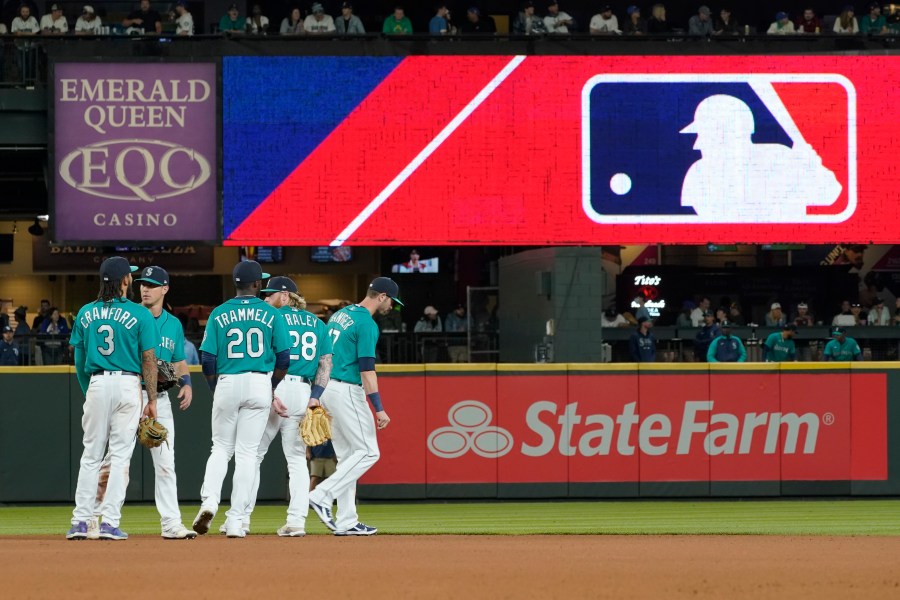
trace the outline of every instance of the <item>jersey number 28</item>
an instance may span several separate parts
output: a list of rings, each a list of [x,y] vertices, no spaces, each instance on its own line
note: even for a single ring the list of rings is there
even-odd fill
[[[293,349],[300,348],[300,356],[307,361],[311,361],[316,358],[317,341],[317,337],[315,333],[311,331],[304,332],[302,336],[296,331],[289,331],[292,341]],[[291,354],[291,360],[298,360],[297,355]]]

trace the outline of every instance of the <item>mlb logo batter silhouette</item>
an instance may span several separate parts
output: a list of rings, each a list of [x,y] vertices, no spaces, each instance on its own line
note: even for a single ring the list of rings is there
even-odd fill
[[[848,218],[856,208],[855,91],[848,80],[834,75],[605,75],[592,78],[583,90],[583,208],[592,220],[602,223],[795,223],[840,222]],[[820,120],[808,142],[794,118],[803,110]],[[779,92],[789,97],[790,109]],[[810,207],[823,207],[819,212],[809,211]]]

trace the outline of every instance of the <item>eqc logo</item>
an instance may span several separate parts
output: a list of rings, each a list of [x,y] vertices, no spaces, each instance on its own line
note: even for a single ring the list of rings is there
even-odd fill
[[[582,91],[582,197],[584,213],[596,223],[648,224],[837,223],[847,220],[857,210],[856,93],[852,83],[843,76],[830,74],[611,74],[592,77]]]

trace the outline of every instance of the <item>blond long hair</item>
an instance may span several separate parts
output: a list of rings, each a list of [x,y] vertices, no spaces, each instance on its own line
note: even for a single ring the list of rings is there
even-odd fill
[[[292,292],[288,292],[289,300],[288,305],[293,308],[304,310],[306,309],[307,305],[306,299],[296,293]]]

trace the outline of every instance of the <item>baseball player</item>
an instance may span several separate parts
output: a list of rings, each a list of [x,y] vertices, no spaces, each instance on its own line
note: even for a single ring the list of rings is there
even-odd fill
[[[781,332],[774,332],[767,337],[762,347],[765,362],[774,362],[797,361],[796,346],[793,338],[797,331],[798,327],[794,323],[784,324]]]
[[[212,451],[207,463],[201,494],[201,508],[193,523],[193,529],[200,535],[206,534],[219,505],[222,485],[231,456],[235,458],[230,510],[226,514],[226,535],[231,538],[242,538],[246,536],[243,526],[255,476],[258,447],[266,428],[270,410],[274,407],[279,416],[287,416],[287,409],[274,393],[289,367],[291,345],[285,321],[280,312],[257,297],[262,286],[261,281],[269,277],[254,260],[236,264],[233,274],[237,295],[216,308],[209,316],[200,350],[203,371],[214,394],[212,413]]]
[[[375,313],[386,314],[391,310],[392,302],[403,305],[399,298],[399,287],[391,278],[378,277],[370,285],[366,296],[360,303],[347,306],[333,314],[328,324],[333,346],[333,367],[330,381],[321,398],[322,405],[332,416],[333,445],[338,461],[335,473],[315,488],[310,494],[309,505],[324,524],[338,536],[374,535],[378,530],[359,522],[355,504],[356,482],[380,457],[375,426],[366,399],[373,405],[378,429],[384,429],[391,421],[382,406],[375,369],[375,349],[379,331],[373,317]],[[336,499],[340,510],[337,522],[333,518],[331,508]]]
[[[826,361],[855,361],[862,360],[862,354],[859,346],[855,339],[846,336],[846,332],[843,328],[837,327],[832,330],[832,338],[826,345],[824,349],[823,358]]]
[[[97,300],[82,307],[74,320],[70,343],[74,350],[76,374],[85,396],[84,411],[82,420],[84,449],[80,464],[71,529],[66,534],[67,539],[87,539],[87,523],[93,517],[100,467],[108,444],[111,457],[111,465],[106,496],[100,510],[104,520],[98,531],[99,539],[124,540],[129,536],[120,529],[121,508],[125,498],[128,468],[133,450],[136,430],[141,416],[155,418],[157,414],[156,395],[157,368],[155,350],[159,343],[156,321],[146,308],[129,300],[133,271],[138,270],[121,257],[109,257],[100,266],[101,287]],[[141,375],[147,387],[147,404],[141,412]]]
[[[315,315],[305,310],[305,303],[299,295],[295,282],[286,277],[272,277],[262,291],[266,302],[281,311],[291,339],[290,362],[287,374],[274,392],[287,407],[288,415],[285,419],[272,410],[257,453],[257,468],[251,495],[251,504],[246,513],[248,518],[253,511],[259,485],[259,468],[274,437],[280,432],[282,445],[288,468],[290,498],[286,524],[276,531],[280,537],[301,537],[305,535],[305,523],[309,505],[309,472],[306,460],[306,447],[299,433],[299,424],[307,409],[319,405],[319,399],[327,386],[332,366],[332,345],[327,326]]]
[[[180,409],[185,410],[190,406],[192,399],[191,379],[184,355],[184,336],[182,324],[175,316],[163,309],[164,298],[169,289],[169,275],[161,266],[148,266],[141,273],[141,277],[133,280],[140,283],[141,303],[154,317],[158,332],[157,359],[172,363],[180,380],[181,389],[178,395]],[[175,445],[175,427],[170,399],[167,392],[157,395],[157,419],[168,431],[167,443],[150,449],[155,471],[155,502],[161,518],[162,535],[163,539],[188,539],[196,537],[197,533],[183,526],[178,501],[174,451]],[[110,456],[108,453],[101,472],[101,481],[97,496],[97,515],[105,493],[103,470],[108,468]],[[88,537],[93,538],[96,534],[97,519],[92,519],[88,527]],[[146,388],[143,392],[143,403],[147,402]]]

